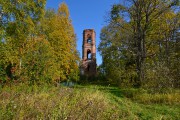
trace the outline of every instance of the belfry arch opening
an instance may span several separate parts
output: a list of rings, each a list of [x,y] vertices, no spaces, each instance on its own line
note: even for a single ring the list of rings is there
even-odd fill
[[[91,59],[91,50],[88,49],[87,52],[87,59]]]
[[[92,39],[90,35],[88,33],[87,38],[87,43],[91,43],[92,41]]]
[[[92,41],[90,36],[87,40],[87,43],[91,43]]]

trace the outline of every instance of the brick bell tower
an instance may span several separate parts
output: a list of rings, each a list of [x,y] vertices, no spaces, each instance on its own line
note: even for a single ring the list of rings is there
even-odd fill
[[[82,53],[82,59],[81,74],[82,75],[95,76],[96,74],[96,65],[97,67],[96,62],[96,42],[95,38],[96,34],[94,30],[92,29],[85,29],[83,32],[83,38]]]

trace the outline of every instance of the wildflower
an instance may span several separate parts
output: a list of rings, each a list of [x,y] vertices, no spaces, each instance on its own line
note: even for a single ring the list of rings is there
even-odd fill
[[[14,109],[18,108],[16,107],[18,106],[14,105]]]

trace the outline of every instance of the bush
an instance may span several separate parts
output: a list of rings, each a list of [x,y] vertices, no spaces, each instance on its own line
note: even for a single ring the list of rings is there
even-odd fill
[[[43,80],[43,82],[50,82],[56,78],[57,75],[58,77],[57,66],[54,60],[54,54],[53,50],[50,45],[48,41],[40,38],[39,39],[31,40],[27,42],[26,46],[24,51],[25,51],[21,60],[22,64],[20,71],[21,75],[20,74],[21,79],[20,77],[21,80],[26,80],[33,84],[36,82],[41,82],[39,81]]]
[[[173,76],[172,76],[169,68],[167,67],[166,67],[165,63],[161,62],[163,63],[158,62],[157,64],[152,66],[152,65],[147,66],[146,70],[145,81],[142,81],[143,83],[142,87],[146,89],[150,89],[155,92],[165,92],[166,90],[174,87],[173,82]]]

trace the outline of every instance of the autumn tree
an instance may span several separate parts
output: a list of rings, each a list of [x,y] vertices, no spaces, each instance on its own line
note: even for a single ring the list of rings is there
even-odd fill
[[[45,38],[41,37],[37,37],[32,40],[28,40],[25,46],[24,47],[25,50],[23,54],[22,61],[24,61],[22,64],[22,68],[21,68],[23,72],[21,74],[20,80],[25,80],[29,82],[31,84],[43,83],[44,82],[48,83],[52,83],[52,80],[55,80],[57,76],[58,76],[56,72],[57,70],[57,66],[55,62],[55,58],[54,51],[50,44]]]
[[[46,1],[44,0],[40,0],[36,1],[32,0],[28,1],[20,0],[10,0],[12,1],[6,0],[0,0],[0,26],[0,32],[1,32],[0,36],[1,42],[0,40],[1,49],[0,47],[1,55],[0,53],[1,59],[1,70],[3,70],[4,71],[7,67],[9,65],[15,66],[17,70],[16,71],[19,76],[21,74],[21,70],[23,51],[25,43],[30,36],[34,36],[36,34],[35,29],[36,26],[41,18],[42,18]],[[10,72],[10,68],[8,71]]]
[[[48,82],[52,82],[52,80],[78,80],[78,62],[79,58],[78,53],[76,49],[76,37],[70,17],[68,8],[66,4],[64,3],[61,4],[56,12],[52,10],[47,10],[45,13],[45,6],[46,0],[32,0],[28,1],[20,0],[16,1],[16,0],[9,1],[5,0],[1,0],[0,3],[0,41],[0,76],[1,74],[0,80],[5,81],[8,79],[14,79],[18,80],[27,81],[33,84],[38,82],[39,83],[44,81]]]
[[[42,33],[46,35],[47,39],[50,43],[54,50],[55,58],[56,59],[55,62],[56,62],[58,67],[58,71],[57,71],[59,75],[58,79],[61,81],[66,80],[77,80],[78,78],[78,62],[79,58],[78,53],[76,49],[76,36],[74,32],[74,28],[73,28],[71,20],[69,15],[69,11],[67,5],[64,3],[62,3],[59,7],[57,13],[55,11],[51,10],[47,10],[45,17],[45,19],[42,23]]]
[[[179,4],[177,0],[168,1],[154,0],[148,1],[150,0],[128,0],[126,5],[117,4],[113,6],[110,15],[110,22],[107,26],[102,29],[101,36],[101,41],[99,49],[103,57],[103,61],[105,66],[109,65],[110,68],[106,68],[104,69],[111,71],[110,67],[116,73],[121,73],[125,71],[123,75],[121,74],[117,78],[124,78],[130,81],[134,81],[134,86],[141,86],[145,82],[146,72],[147,66],[152,63],[156,64],[156,61],[159,55],[159,51],[163,45],[159,45],[159,42],[165,43],[163,41],[170,38],[172,32],[177,30],[178,26],[178,22],[173,20],[177,19],[177,14],[174,10],[173,6],[174,7]],[[118,63],[122,63],[119,66]],[[130,76],[128,77],[123,77],[125,76]],[[109,72],[106,73],[109,75]]]

